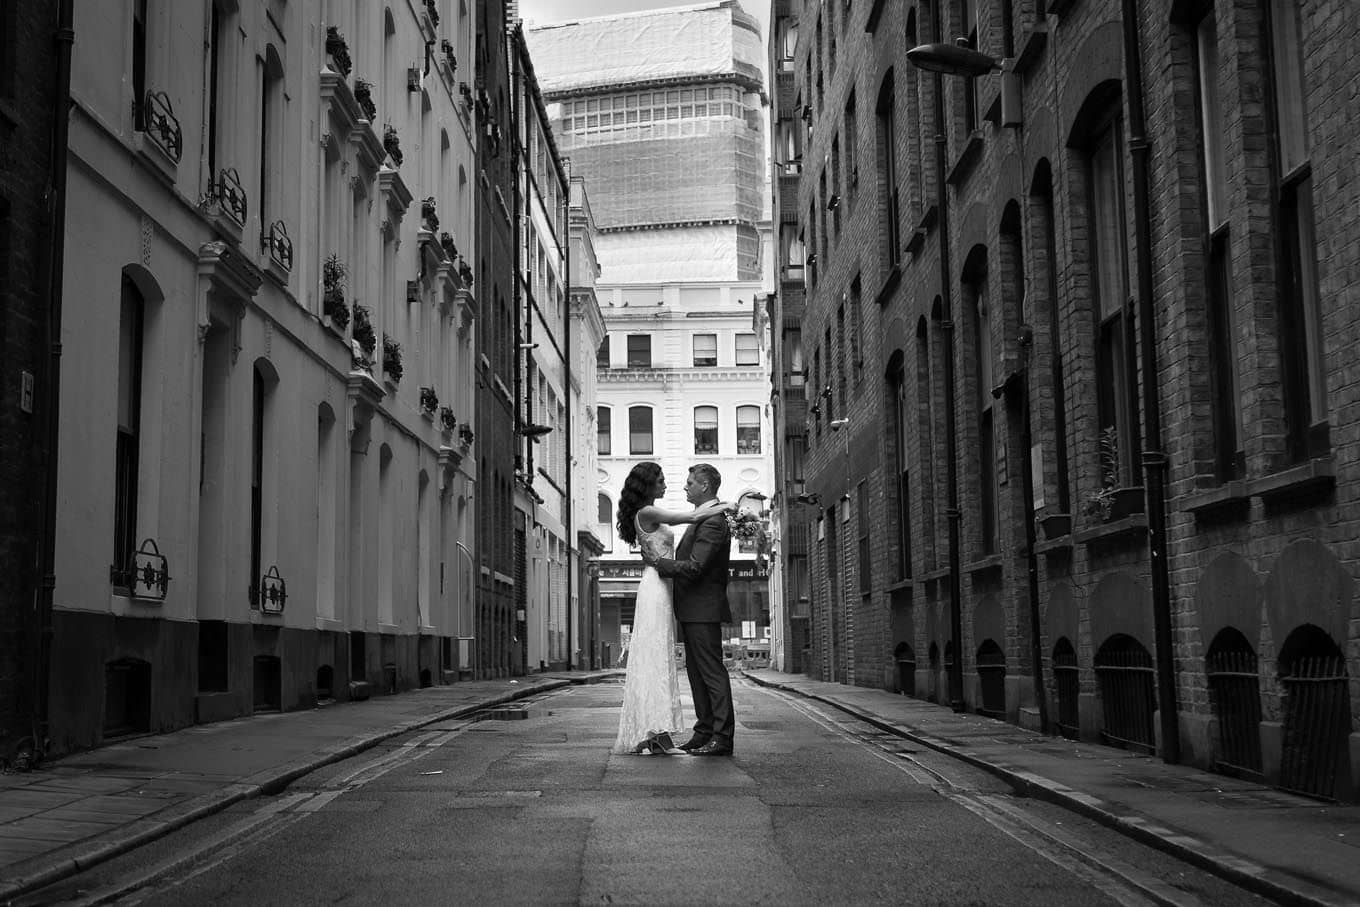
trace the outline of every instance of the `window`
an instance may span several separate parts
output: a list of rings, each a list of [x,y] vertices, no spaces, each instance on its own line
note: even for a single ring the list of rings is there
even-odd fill
[[[717,454],[719,449],[718,438],[718,411],[716,407],[708,406],[695,407],[694,414],[694,454]]]
[[[1200,132],[1198,136],[1203,165],[1206,266],[1204,270],[1211,409],[1215,475],[1225,481],[1244,474],[1244,461],[1238,449],[1240,435],[1240,396],[1237,385],[1230,258],[1226,164],[1227,154],[1219,79],[1219,57],[1217,31],[1211,8],[1195,27],[1194,40]]]
[[[871,592],[872,566],[871,534],[872,524],[869,502],[869,491],[867,481],[861,480],[857,486],[856,510],[857,509],[859,588],[861,596],[869,596]]]
[[[275,46],[269,45],[267,49],[261,77],[261,108],[260,113],[258,206],[262,228],[267,234],[274,208],[272,195],[277,188],[273,171],[281,166],[282,126],[284,121],[283,102],[283,74],[281,61]]]
[[[597,348],[596,363],[598,369],[610,369],[610,341],[608,335],[602,339],[601,345]]]
[[[1280,350],[1284,389],[1288,458],[1294,462],[1327,450],[1327,407],[1316,258],[1310,153],[1303,82],[1303,67],[1298,4],[1292,0],[1267,0],[1275,141],[1276,203],[1276,232],[1279,237]]]
[[[634,406],[629,408],[629,453],[635,455],[651,455],[653,451],[653,413],[650,406]]]
[[[898,551],[897,568],[897,579],[902,580],[912,576],[911,553],[910,489],[907,452],[909,433],[905,360],[900,353],[895,357],[889,373],[889,392],[892,422],[893,455],[897,482],[896,510]]]
[[[1067,453],[1068,440],[1062,338],[1058,307],[1058,271],[1055,211],[1050,167],[1044,160],[1037,169],[1030,209],[1042,254],[1036,257],[1036,264],[1043,274],[1034,284],[1047,294],[1048,320],[1047,352],[1049,357],[1053,420],[1052,450],[1054,458],[1058,513],[1072,514]]]
[[[144,298],[131,278],[125,274],[122,278],[117,393],[117,428],[115,452],[114,525],[112,580],[115,586],[126,589],[132,585],[132,578],[127,572],[136,546],[139,455],[139,432],[141,395]]]
[[[142,132],[146,127],[146,112],[145,108],[147,88],[147,0],[134,0],[132,22],[132,74],[134,129]]]
[[[250,598],[252,608],[260,607],[258,584],[263,573],[264,490],[267,442],[266,434],[267,422],[267,408],[270,394],[269,380],[259,364],[253,369],[250,501]]]
[[[651,336],[646,334],[629,334],[627,338],[627,364],[629,368],[648,368],[652,367],[651,344]]]
[[[841,181],[842,177],[841,158],[841,143],[839,134],[833,136],[832,143],[830,182],[830,190],[832,194],[827,198],[827,204],[832,210],[832,235],[836,237],[840,236],[842,230],[841,217]]]
[[[761,448],[760,407],[747,405],[737,407],[736,414],[737,454],[760,454]]]
[[[1088,157],[1090,235],[1097,333],[1096,342],[1097,417],[1103,448],[1115,455],[1102,457],[1102,485],[1122,487],[1133,480],[1136,429],[1129,372],[1131,364],[1127,350],[1133,338],[1125,336],[1131,327],[1126,323],[1125,304],[1128,297],[1127,249],[1121,154],[1122,130],[1117,118],[1098,132]]]
[[[855,94],[852,89],[844,110],[844,123],[846,139],[845,146],[845,160],[846,200],[852,207],[856,197],[859,177],[857,154],[858,133]]]
[[[612,427],[611,423],[612,409],[607,406],[598,406],[597,411],[597,454],[606,456],[612,454]]]
[[[737,333],[735,337],[736,357],[736,366],[759,366],[759,352],[756,335],[752,333]]]
[[[696,334],[693,338],[693,363],[695,367],[713,367],[717,365],[717,334]]]
[[[893,71],[889,70],[885,76],[880,89],[876,109],[876,141],[878,160],[878,174],[881,187],[879,217],[885,246],[882,258],[889,270],[900,265],[899,202],[898,176],[895,146],[896,136]]]
[[[220,109],[223,105],[223,82],[225,74],[224,69],[223,35],[230,34],[230,30],[223,27],[223,15],[216,1],[211,6],[209,29],[209,81],[207,101],[208,110],[207,159],[209,181],[216,181],[222,128]]]
[[[997,488],[995,421],[991,388],[996,385],[993,373],[993,356],[985,264],[985,251],[979,250],[981,261],[971,273],[965,274],[963,285],[966,302],[972,305],[975,398],[977,429],[979,533],[980,553],[987,556],[998,552]]]
[[[597,498],[598,507],[597,520],[597,534],[602,543],[605,552],[612,552],[614,535],[613,520],[613,507],[609,497],[601,492]]]
[[[848,402],[847,397],[848,385],[845,368],[847,360],[847,337],[845,303],[845,298],[843,294],[842,300],[837,309],[836,332],[837,349],[836,356],[836,370],[840,410],[843,414],[848,412]]]
[[[849,295],[849,301],[851,324],[850,350],[852,370],[857,382],[862,376],[863,363],[862,310],[862,293],[860,276],[856,275],[851,284]]]
[[[978,79],[970,76],[963,81],[963,125],[965,136],[978,128],[979,90]],[[967,0],[959,0],[958,9],[961,33],[966,36],[967,48],[978,49],[977,3],[971,3]]]

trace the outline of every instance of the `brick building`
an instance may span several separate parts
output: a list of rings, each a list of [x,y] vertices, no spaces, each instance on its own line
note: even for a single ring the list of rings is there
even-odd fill
[[[1141,3],[1129,22],[1116,4],[1083,2],[805,3],[781,0],[772,6],[776,162],[797,166],[797,185],[779,194],[778,220],[794,224],[779,263],[806,271],[806,310],[798,311],[797,284],[781,285],[777,398],[785,418],[784,518],[811,520],[807,670],[817,676],[924,696],[1056,732],[1146,751],[1327,797],[1354,799],[1360,786],[1357,542],[1355,372],[1357,265],[1356,43],[1360,16],[1335,0]],[[929,43],[946,74],[913,65],[905,51]]]
[[[57,4],[20,0],[0,9],[0,389],[0,562],[6,565],[7,580],[0,589],[0,766],[9,763],[22,739],[31,735],[40,712],[40,627],[34,615],[45,462],[44,408],[50,399],[45,380],[47,356],[44,327],[51,298],[52,214],[47,198],[53,187],[54,130],[60,83],[56,39],[58,27]]]

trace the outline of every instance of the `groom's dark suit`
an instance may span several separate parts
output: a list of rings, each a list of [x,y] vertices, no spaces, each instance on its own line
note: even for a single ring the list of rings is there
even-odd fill
[[[686,668],[696,711],[695,738],[710,739],[727,749],[732,746],[735,727],[729,674],[723,662],[721,631],[723,622],[733,622],[727,595],[731,534],[725,513],[718,513],[692,525],[682,538],[674,559],[660,559],[654,564],[660,576],[673,578],[673,605],[686,649]]]

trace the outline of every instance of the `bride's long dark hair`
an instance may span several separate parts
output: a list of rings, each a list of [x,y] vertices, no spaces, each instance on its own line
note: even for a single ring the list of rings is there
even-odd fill
[[[663,474],[660,466],[656,462],[646,461],[635,465],[625,481],[617,510],[617,527],[621,538],[631,546],[637,543],[637,535],[635,517],[638,511],[655,500],[655,489]]]

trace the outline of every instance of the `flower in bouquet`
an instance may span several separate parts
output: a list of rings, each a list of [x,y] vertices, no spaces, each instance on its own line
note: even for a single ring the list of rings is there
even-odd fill
[[[753,539],[757,537],[762,528],[762,520],[758,514],[747,508],[741,508],[734,511],[729,511],[726,516],[730,531],[734,537],[741,539]]]

